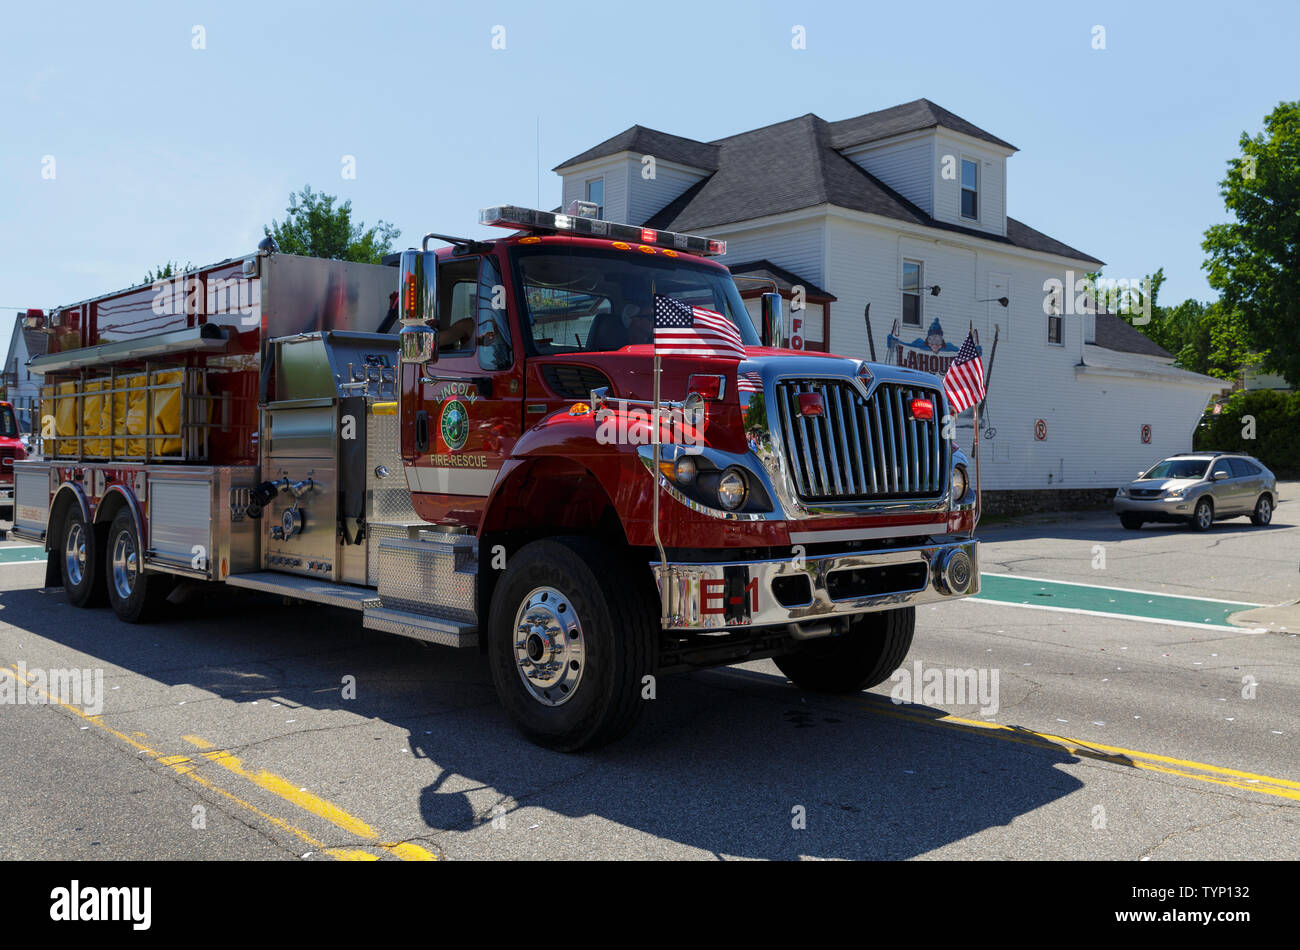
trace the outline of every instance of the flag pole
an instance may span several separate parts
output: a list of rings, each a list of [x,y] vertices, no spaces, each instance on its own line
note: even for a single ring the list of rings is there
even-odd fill
[[[657,339],[652,335],[652,345],[654,353],[653,372],[653,456],[654,468],[652,486],[652,513],[653,535],[661,562],[660,607],[661,628],[669,622],[669,592],[670,578],[666,553],[661,537],[660,526],[660,491],[659,481],[662,476],[661,463],[661,431],[660,422],[661,400],[661,358],[657,348]],[[652,306],[657,313],[654,282],[652,280]]]
[[[978,523],[981,506],[981,471],[979,445],[980,431],[980,403],[983,400],[974,402],[973,411],[974,432],[973,449],[975,467],[976,489],[977,496],[972,532]],[[970,334],[978,340],[972,321],[970,327]],[[979,359],[978,353],[974,358]]]

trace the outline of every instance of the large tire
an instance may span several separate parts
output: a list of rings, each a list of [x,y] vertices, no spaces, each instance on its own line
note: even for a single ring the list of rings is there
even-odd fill
[[[1197,502],[1189,522],[1192,531],[1207,531],[1212,526],[1214,518],[1214,508],[1213,503],[1208,497],[1202,496]]]
[[[1255,507],[1251,516],[1250,516],[1252,524],[1259,526],[1267,526],[1271,521],[1273,509],[1272,497],[1268,494],[1264,492],[1257,500]]]
[[[813,691],[833,693],[853,693],[874,687],[888,679],[905,658],[913,639],[915,624],[915,607],[908,607],[861,615],[853,620],[849,630],[842,635],[803,642],[794,652],[775,658],[777,667],[798,686]]]
[[[1138,530],[1144,525],[1145,521],[1140,517],[1130,514],[1121,514],[1120,519],[1123,527],[1130,530]]]
[[[658,645],[658,614],[641,578],[618,553],[591,539],[574,537],[532,542],[515,553],[493,593],[488,630],[488,650],[493,680],[501,702],[521,732],[540,745],[566,752],[598,747],[622,736],[632,727],[643,706],[644,677],[654,672]]]
[[[103,531],[97,531],[94,525],[83,518],[78,507],[70,506],[66,512],[56,555],[60,560],[63,585],[71,605],[84,608],[102,606],[107,598],[103,566],[105,558],[106,536]]]
[[[147,572],[143,569],[142,548],[130,511],[124,508],[114,517],[107,536],[104,569],[108,599],[118,617],[128,623],[146,622],[158,616],[175,582],[172,575]]]

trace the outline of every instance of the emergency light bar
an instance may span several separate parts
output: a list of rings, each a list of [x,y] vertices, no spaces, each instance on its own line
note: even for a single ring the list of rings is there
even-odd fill
[[[513,228],[531,231],[543,231],[622,241],[668,248],[703,256],[715,256],[726,254],[726,242],[704,237],[611,222],[585,215],[590,203],[574,202],[588,207],[570,207],[570,213],[549,212],[512,206],[495,206],[480,210],[480,224]]]

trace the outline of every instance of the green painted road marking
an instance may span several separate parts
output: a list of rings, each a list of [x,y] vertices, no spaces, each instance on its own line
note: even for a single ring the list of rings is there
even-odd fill
[[[43,547],[36,545],[22,545],[20,546],[8,546],[0,547],[0,564],[29,563],[44,561],[47,557]]]
[[[1255,604],[1170,595],[1013,576],[981,573],[981,590],[975,599],[1034,608],[1122,616],[1146,621],[1215,626],[1242,630],[1228,623],[1228,615],[1259,605]]]

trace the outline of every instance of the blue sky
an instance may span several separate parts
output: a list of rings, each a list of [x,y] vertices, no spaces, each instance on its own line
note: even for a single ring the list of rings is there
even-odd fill
[[[1110,277],[1136,277],[1165,267],[1164,303],[1213,296],[1200,268],[1202,232],[1225,217],[1217,185],[1243,131],[1257,132],[1277,101],[1300,96],[1294,44],[1300,33],[1300,4],[1079,2],[886,4],[793,2],[443,3],[114,3],[7,6],[0,48],[0,326],[6,340],[15,307],[48,307],[128,286],[165,259],[208,263],[249,251],[303,183],[352,200],[356,217],[397,224],[404,247],[428,230],[476,235],[478,208],[498,202],[536,204],[539,179],[543,207],[559,202],[556,164],[634,123],[706,141],[810,112],[834,121],[925,96],[1019,147],[1008,168],[1010,215],[1107,262]],[[806,27],[807,49],[791,49],[793,26]],[[356,156],[356,179],[341,177],[344,155]],[[1106,50],[1092,49],[1093,27],[1105,27]],[[492,30],[505,26],[505,50],[492,49]],[[41,178],[45,156],[54,156],[54,179]],[[194,49],[195,26],[201,27],[206,48]]]

